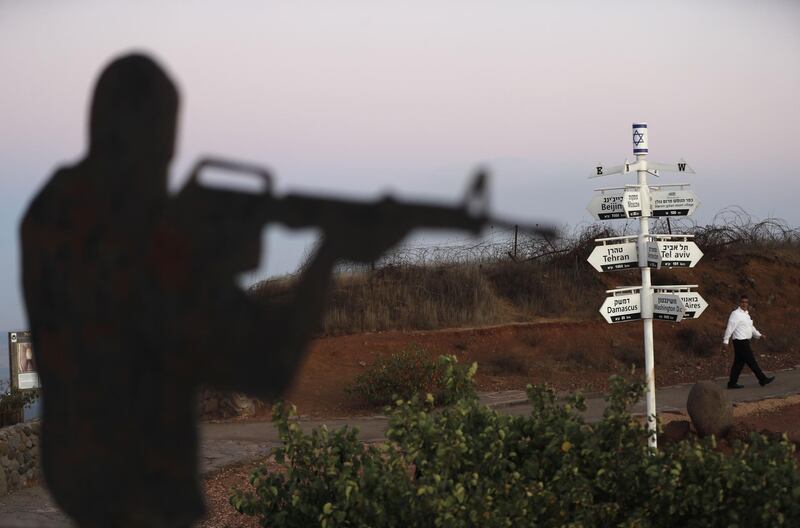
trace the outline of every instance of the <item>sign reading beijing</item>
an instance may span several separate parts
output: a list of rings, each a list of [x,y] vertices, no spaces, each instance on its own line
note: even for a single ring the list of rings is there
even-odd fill
[[[593,197],[587,206],[588,211],[596,220],[608,220],[613,219],[626,218],[626,214],[622,206],[623,194],[623,188],[617,189],[600,189],[598,194]]]

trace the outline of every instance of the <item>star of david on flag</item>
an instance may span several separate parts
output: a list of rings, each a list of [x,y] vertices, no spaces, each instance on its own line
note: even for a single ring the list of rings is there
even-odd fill
[[[634,130],[633,135],[633,141],[635,146],[637,146],[644,142],[644,138],[642,133],[638,130]]]

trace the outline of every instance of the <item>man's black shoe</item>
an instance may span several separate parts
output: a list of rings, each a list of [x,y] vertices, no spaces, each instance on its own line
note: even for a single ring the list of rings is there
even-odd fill
[[[764,379],[759,381],[759,383],[762,387],[767,385],[776,379],[775,378],[774,376],[771,377],[767,377]]]
[[[740,389],[744,388],[744,386],[739,384],[734,384],[728,383],[727,386],[728,389]]]

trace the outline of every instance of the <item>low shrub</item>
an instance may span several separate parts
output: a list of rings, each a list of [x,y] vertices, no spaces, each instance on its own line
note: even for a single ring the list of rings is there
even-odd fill
[[[690,326],[684,326],[677,331],[676,336],[683,351],[698,357],[709,357],[713,355],[718,351],[720,339],[717,335],[713,335],[706,331],[699,330]]]
[[[488,373],[505,374],[524,375],[528,374],[530,367],[525,358],[508,352],[499,352],[487,360],[483,367]]]
[[[468,396],[441,411],[433,412],[434,396],[399,399],[388,411],[390,420],[386,443],[365,446],[358,439],[357,430],[348,427],[332,432],[323,427],[304,435],[296,422],[294,409],[278,404],[272,417],[280,432],[282,445],[273,452],[281,471],[256,470],[249,479],[254,491],[233,490],[230,501],[238,512],[259,517],[262,526],[279,527],[399,526],[410,527],[607,526],[650,527],[697,526],[797,526],[800,522],[800,479],[793,453],[795,447],[784,438],[776,442],[754,433],[747,443],[735,443],[728,455],[715,450],[715,438],[669,444],[657,452],[648,447],[646,429],[628,413],[630,406],[641,398],[644,386],[613,377],[608,405],[600,422],[589,424],[581,418],[585,403],[580,394],[560,403],[550,387],[527,387],[533,411],[529,416],[504,416]]]
[[[437,396],[440,402],[446,405],[462,400],[472,401],[477,399],[477,395],[474,384],[474,377],[477,371],[477,363],[475,362],[468,366],[464,364],[459,363],[456,356],[452,355],[441,355],[438,360],[435,378],[436,382]]]
[[[375,360],[363,373],[359,374],[351,385],[347,387],[346,391],[359,396],[367,402],[374,405],[385,405],[399,398],[407,399],[418,393],[428,392],[434,385],[436,369],[436,364],[422,347],[412,344],[398,352],[386,357],[381,357]]]
[[[353,383],[344,390],[357,395],[372,405],[387,405],[398,399],[409,399],[415,395],[433,391],[442,403],[448,404],[460,399],[475,395],[473,379],[478,364],[470,366],[459,364],[456,357],[452,355],[442,355],[435,361],[430,358],[426,350],[416,345],[410,345],[399,352],[384,358],[379,358],[368,367],[366,371],[356,377]]]
[[[615,359],[628,367],[633,366],[643,368],[645,362],[644,353],[641,347],[639,347],[627,344],[620,344],[612,347],[612,354]]]
[[[23,421],[23,417],[24,409],[29,407],[40,397],[40,389],[19,389],[12,387],[7,381],[0,381],[0,426],[13,425]]]

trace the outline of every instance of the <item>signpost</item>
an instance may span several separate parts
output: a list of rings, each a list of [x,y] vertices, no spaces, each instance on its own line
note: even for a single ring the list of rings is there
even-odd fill
[[[671,293],[653,293],[653,318],[655,319],[680,322],[684,316],[685,309],[684,304],[679,296]]]
[[[587,206],[589,212],[596,220],[606,220],[622,218],[638,218],[644,216],[663,217],[687,216],[694,213],[700,203],[694,191],[688,188],[688,184],[648,186],[649,195],[646,201],[639,185],[628,185],[623,187],[595,189],[601,194],[595,195]]]
[[[660,249],[656,241],[648,240],[646,243],[645,259],[643,262],[640,258],[640,267],[654,268],[659,269],[663,264]]]
[[[31,331],[14,331],[8,333],[9,366],[11,387],[22,390],[40,388],[40,383],[39,378],[33,355]]]
[[[683,319],[697,319],[709,305],[696,291],[691,291],[698,285],[671,285],[659,286],[654,287],[654,292],[661,293],[672,293],[677,295],[681,300],[685,307],[685,311],[683,315]]]
[[[618,166],[597,165],[590,178],[614,174],[626,174],[637,171],[637,185],[597,190],[601,193],[594,197],[586,209],[597,219],[639,218],[639,234],[634,236],[597,239],[598,244],[587,260],[600,272],[614,271],[640,267],[642,285],[606,291],[609,295],[599,310],[608,323],[615,323],[642,320],[644,333],[645,370],[647,386],[646,408],[650,447],[657,448],[653,336],[653,319],[676,322],[698,317],[708,305],[698,293],[691,290],[694,286],[652,286],[650,269],[661,267],[694,267],[703,255],[690,235],[650,235],[650,217],[686,216],[693,213],[700,203],[687,184],[648,186],[647,174],[659,176],[662,171],[689,173],[695,172],[683,159],[674,164],[648,162],[648,128],[646,123],[633,123],[633,151],[636,156],[636,162],[625,162]]]
[[[652,216],[656,217],[671,216],[687,216],[693,214],[699,204],[696,194],[689,189],[687,185],[683,184],[681,185],[659,186],[650,186]]]
[[[661,265],[665,267],[694,267],[703,255],[703,253],[692,239],[692,235],[657,235],[653,237],[658,247],[661,257]]]
[[[661,250],[656,241],[647,241],[644,256],[644,260],[640,259],[640,253],[638,249],[638,235],[595,239],[600,245],[596,246],[587,260],[596,270],[601,272],[614,271],[642,267],[659,268],[661,264]]]
[[[597,271],[604,272],[635,268],[639,267],[638,255],[636,237],[615,237],[595,240],[601,244],[594,248],[587,260]]]
[[[623,209],[628,218],[642,217],[646,210],[648,214],[644,216],[649,216],[649,209],[647,205],[643,203],[643,194],[641,190],[637,188],[627,188],[623,195]]]
[[[607,189],[596,189],[600,194],[594,196],[586,208],[592,216],[598,220],[605,220],[621,218],[626,218],[626,214],[623,208],[622,204],[624,188],[611,188]]]
[[[608,323],[616,323],[641,320],[641,296],[639,287],[633,288],[623,288],[606,291],[612,295],[608,296],[599,310]]]

